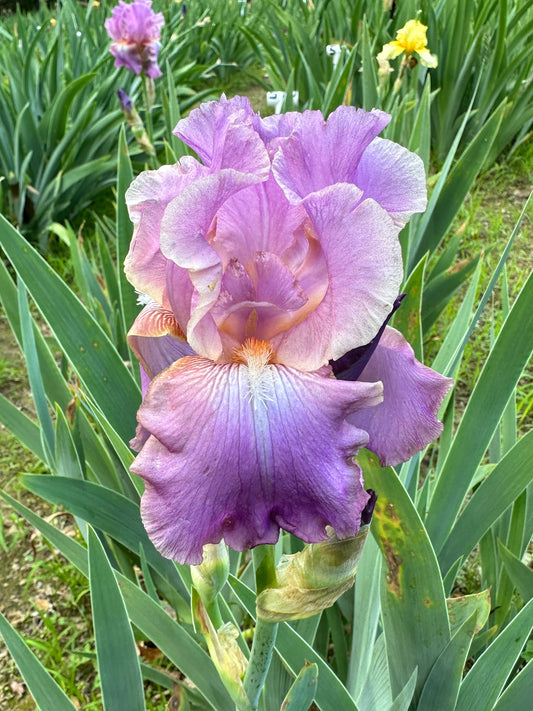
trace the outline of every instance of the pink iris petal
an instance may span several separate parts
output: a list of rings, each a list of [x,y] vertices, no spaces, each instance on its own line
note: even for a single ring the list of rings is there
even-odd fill
[[[148,295],[160,304],[167,305],[166,296],[166,273],[168,260],[162,253],[160,247],[160,234],[162,218],[168,205],[187,185],[208,174],[208,170],[194,159],[187,157],[177,164],[162,167],[155,171],[145,171],[136,178],[126,192],[126,201],[130,217],[134,225],[134,234],[124,266],[127,278],[138,290]]]
[[[386,139],[375,138],[362,155],[356,171],[354,181],[362,190],[365,198],[373,198],[386,210],[400,227],[404,226],[413,213],[425,211],[427,205],[425,172],[420,157],[403,147]]]
[[[386,327],[377,347],[358,380],[370,383],[380,379],[383,384],[383,402],[377,406],[349,415],[349,421],[369,433],[370,439],[368,447],[379,456],[382,465],[395,465],[405,461],[424,448],[440,435],[442,427],[436,416],[441,403],[454,382],[416,360],[412,349],[401,333],[390,327]]]
[[[397,230],[388,214],[370,199],[359,204],[360,191],[354,186],[339,184],[325,189],[308,197],[304,203],[315,229],[327,266],[329,285],[323,300],[306,319],[274,339],[273,343],[279,361],[306,370],[315,370],[325,361],[337,359],[348,351],[371,341],[392,308],[402,277],[402,263],[400,246],[397,239]]]
[[[227,333],[231,338],[231,350],[243,343],[246,338],[251,336],[264,340],[269,340],[271,336],[291,326],[295,312],[300,310],[306,305],[308,298],[299,285],[291,271],[277,255],[267,252],[256,252],[246,269],[237,261],[230,263],[224,275],[221,296],[212,312],[219,330]]]
[[[190,355],[194,352],[187,342],[172,312],[162,308],[155,302],[150,302],[139,314],[128,334],[128,342],[147,375],[152,378],[181,357]]]
[[[261,175],[265,180],[270,170],[270,163],[264,143],[253,129],[253,112],[247,97],[237,97],[227,100],[224,95],[219,102],[208,102],[193,110],[187,118],[180,120],[173,132],[197,153],[205,165],[210,167],[212,171],[227,168],[231,168],[244,172],[253,172]]]
[[[215,233],[217,212],[230,196],[256,181],[257,176],[226,169],[199,179],[187,187],[168,205],[163,216],[159,237],[162,254],[179,267],[188,270],[190,279],[195,291],[191,303],[191,315],[187,325],[187,339],[195,351],[217,360],[222,352],[221,340],[216,330],[210,311],[219,297],[223,268],[219,255],[211,245]],[[174,311],[178,307],[174,304],[183,297],[178,293],[168,295]]]
[[[286,199],[281,189],[271,175],[267,181],[250,186],[232,195],[221,208],[217,215],[216,235],[213,240],[218,253],[222,256],[224,263],[235,257],[243,264],[257,251],[271,252],[281,255],[294,242],[294,233],[305,219],[306,213],[302,206],[291,205]]]
[[[257,119],[255,123],[255,128],[264,141],[268,148],[270,155],[273,156],[279,145],[279,139],[288,137],[301,125],[303,114],[300,112],[289,112],[280,114],[268,116],[262,119]]]
[[[151,0],[135,0],[129,4],[120,0],[119,5],[113,8],[111,17],[106,20],[105,27],[110,37],[114,40],[110,48],[111,53],[115,56],[115,67],[125,67],[138,75],[144,72],[148,77],[155,78],[162,75],[157,62],[161,29],[164,24],[164,19],[162,13],[153,13]]]
[[[297,202],[306,196],[327,186],[345,182],[353,184],[358,164],[364,152],[372,141],[390,121],[389,115],[377,109],[367,112],[361,109],[355,110],[350,107],[340,106],[325,122],[320,111],[307,111],[302,116],[301,123],[291,136],[279,143],[280,147],[273,161],[273,168],[276,178],[285,191],[290,201]]]
[[[166,556],[184,563],[200,564],[203,544],[223,539],[237,551],[276,541],[281,527],[310,542],[326,539],[325,526],[332,525],[340,538],[356,535],[368,496],[363,488],[360,471],[351,458],[367,441],[367,434],[348,424],[345,418],[359,408],[375,404],[381,397],[381,385],[337,381],[323,373],[303,373],[287,367],[269,365],[261,361],[260,342],[256,353],[245,363],[217,365],[199,355],[181,359],[152,381],[138,415],[139,423],[152,434],[135,461],[131,471],[145,478],[146,486],[141,508],[143,521],[154,544]]]

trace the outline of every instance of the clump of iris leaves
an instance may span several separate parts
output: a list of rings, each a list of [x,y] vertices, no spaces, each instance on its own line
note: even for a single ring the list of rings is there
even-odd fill
[[[320,710],[479,709],[499,711],[528,707],[533,675],[529,637],[533,626],[533,575],[527,559],[533,527],[529,373],[525,369],[533,348],[533,284],[522,244],[531,232],[525,207],[533,162],[529,140],[533,121],[533,9],[526,0],[377,3],[360,0],[286,0],[153,2],[165,16],[153,118],[158,163],[174,162],[186,149],[170,132],[181,115],[203,100],[240,92],[250,95],[255,107],[266,113],[265,91],[286,91],[285,109],[310,108],[329,113],[342,103],[386,109],[394,117],[384,134],[421,155],[430,176],[429,206],[402,234],[406,298],[393,323],[414,345],[417,357],[459,382],[441,414],[446,427],[438,443],[397,470],[369,472],[382,501],[393,501],[401,521],[402,573],[391,587],[386,551],[377,526],[367,543],[354,587],[331,608],[309,620],[281,625],[261,709],[307,709],[313,701]],[[128,473],[138,396],[125,337],[135,306],[119,270],[132,233],[122,197],[133,176],[150,160],[124,126],[116,89],[124,87],[144,116],[140,78],[113,66],[104,21],[115,2],[85,3],[66,0],[26,15],[19,11],[0,20],[0,239],[4,252],[0,268],[0,301],[25,358],[37,418],[29,418],[6,397],[0,396],[0,420],[53,476],[22,476],[23,487],[76,517],[74,538],[4,491],[9,508],[62,556],[63,565],[43,567],[65,584],[93,601],[93,629],[85,608],[79,617],[88,628],[63,656],[53,611],[38,612],[49,635],[25,640],[1,617],[0,631],[30,693],[41,709],[101,708],[122,711],[127,687],[129,708],[164,709],[171,695],[178,708],[228,710],[233,706],[191,622],[189,571],[161,558],[150,545],[139,518],[138,492]],[[413,65],[395,87],[400,59],[389,77],[379,77],[376,54],[408,20],[416,18],[428,25],[428,47],[440,60],[436,69]],[[243,556],[235,553],[223,595],[223,615],[238,622],[245,653],[254,615],[253,575]],[[299,703],[286,694],[307,661],[317,665],[310,697]],[[122,398],[116,399],[101,376],[103,362]],[[335,67],[325,48],[338,43],[341,57]],[[95,642],[104,655],[96,676]],[[485,201],[481,184],[494,187]],[[481,224],[471,207],[482,205]],[[139,657],[135,647],[157,652]]]

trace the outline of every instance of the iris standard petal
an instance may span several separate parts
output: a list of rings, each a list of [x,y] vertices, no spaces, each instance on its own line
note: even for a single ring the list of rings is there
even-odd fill
[[[350,415],[349,421],[368,432],[370,439],[368,447],[378,455],[382,465],[395,465],[405,461],[436,439],[442,430],[442,425],[437,418],[439,408],[453,381],[432,370],[415,359],[414,352],[401,333],[390,327],[386,327],[382,337],[363,372],[359,377],[359,381],[371,382],[379,380],[383,383],[383,402],[376,406]]]
[[[191,157],[185,157],[178,164],[163,166],[157,170],[143,172],[134,180],[126,192],[126,201],[130,217],[134,225],[134,232],[129,251],[124,264],[125,273],[129,281],[140,291],[148,295],[160,304],[165,304],[166,284],[166,268],[167,260],[160,251],[160,232],[162,219],[169,202],[179,194],[185,186],[208,174],[209,170]]]
[[[351,458],[367,441],[367,434],[345,421],[350,413],[381,401],[381,384],[339,382],[327,375],[327,368],[318,373],[301,373],[294,369],[269,364],[270,351],[266,343],[250,340],[240,351],[241,362],[219,365],[197,355],[179,360],[152,381],[138,415],[139,422],[151,435],[133,464],[132,471],[145,479],[146,487],[141,506],[143,521],[154,544],[164,555],[184,563],[200,564],[203,544],[223,539],[232,547],[240,551],[263,543],[275,543],[281,527],[308,542],[326,539],[325,526],[331,524],[339,537],[354,536],[359,527],[361,514],[369,498],[362,486],[361,472]]]
[[[296,206],[289,203],[274,178],[270,176],[268,180],[251,186],[237,192],[227,200],[218,213],[214,243],[219,254],[226,256],[226,262],[235,257],[243,264],[258,251],[272,252],[281,255],[294,241],[294,232],[304,220],[306,213],[301,205]]]
[[[427,203],[427,194],[425,172],[421,158],[404,147],[386,139],[376,138],[368,147],[362,156],[355,173],[355,183],[363,192],[363,198],[373,198],[388,212],[399,227],[403,227],[413,213],[425,211]]]
[[[357,167],[364,152],[372,141],[390,121],[390,116],[377,108],[369,112],[351,107],[341,106],[334,111],[325,122],[320,111],[308,111],[303,113],[300,125],[288,138],[279,142],[279,147],[272,164],[275,176],[291,202],[298,202],[310,194],[330,185],[338,183],[353,183]]]
[[[180,120],[173,132],[197,153],[205,165],[210,167],[211,171],[230,168],[243,172],[252,172],[266,179],[270,170],[270,161],[264,143],[253,127],[253,113],[248,98],[238,96],[228,100],[223,95],[219,102],[207,102],[191,112],[188,117]]]
[[[278,142],[274,139],[288,137],[295,129],[301,125],[303,115],[302,112],[293,111],[269,116],[262,118],[257,117],[254,124],[256,129],[266,144],[269,149],[277,149]]]
[[[359,204],[360,192],[354,185],[340,184],[327,188],[306,198],[304,204],[309,215],[327,265],[328,287],[326,294],[314,311],[303,321],[273,340],[279,361],[306,370],[316,369],[325,361],[338,359],[351,349],[370,343],[391,310],[401,282],[403,270],[400,245],[397,239],[397,230],[388,214],[375,201],[367,200]]]
[[[166,258],[182,269],[187,270],[194,290],[191,300],[191,313],[186,328],[187,340],[196,352],[216,360],[222,355],[222,343],[210,312],[219,297],[224,264],[216,249],[215,239],[217,226],[217,214],[224,204],[235,194],[258,181],[258,175],[226,169],[199,179],[186,187],[167,207],[162,219],[159,237],[161,251]],[[182,299],[182,293],[168,291],[169,300],[173,311],[177,313],[180,307],[176,302]]]

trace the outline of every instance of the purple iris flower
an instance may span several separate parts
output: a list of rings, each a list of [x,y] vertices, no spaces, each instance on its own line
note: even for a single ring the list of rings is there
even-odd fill
[[[162,76],[157,61],[161,28],[165,22],[162,13],[153,13],[151,0],[135,0],[129,4],[120,0],[119,5],[113,8],[112,17],[107,19],[105,23],[105,28],[113,41],[110,50],[115,58],[115,67],[125,67],[138,75],[142,73],[151,78]]]
[[[206,103],[179,122],[174,132],[200,156],[182,158],[178,164],[143,173],[131,184],[126,197],[135,232],[125,264],[127,277],[140,293],[144,307],[129,332],[129,342],[141,364],[144,399],[138,413],[139,428],[132,445],[139,453],[131,469],[146,482],[140,511],[150,537],[162,554],[186,564],[201,563],[203,544],[221,541],[238,550],[276,541],[281,527],[309,543],[327,539],[326,526],[331,525],[340,539],[356,535],[369,500],[355,456],[361,447],[369,446],[385,465],[404,461],[430,443],[442,430],[435,414],[452,382],[418,362],[402,335],[385,324],[395,304],[402,279],[402,261],[398,233],[412,213],[426,209],[426,186],[422,161],[403,147],[377,136],[391,118],[381,111],[340,107],[325,121],[318,110],[259,118],[245,98]],[[362,358],[355,380],[351,379],[353,361]]]

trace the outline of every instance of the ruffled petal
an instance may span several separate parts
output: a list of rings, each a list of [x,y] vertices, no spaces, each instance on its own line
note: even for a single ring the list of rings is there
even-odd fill
[[[377,58],[378,62],[383,61],[388,61],[398,56],[404,52],[404,48],[396,43],[392,42],[383,46],[382,51],[378,53]]]
[[[290,201],[297,203],[308,195],[330,185],[338,183],[353,183],[358,164],[364,152],[371,142],[390,121],[390,116],[381,110],[375,109],[369,112],[351,107],[340,106],[324,121],[321,111],[308,111],[303,114],[300,126],[286,139],[279,142],[279,149],[273,160],[273,173]]]
[[[182,357],[192,355],[195,351],[186,343],[184,335],[172,313],[161,307],[155,302],[151,302],[140,312],[128,334],[128,342],[149,378],[153,378],[172,363]]]
[[[237,96],[229,100],[224,95],[219,102],[214,101],[204,103],[179,122],[173,132],[199,155],[204,164],[210,167],[211,171],[230,168],[247,173],[254,173],[261,179],[267,179],[270,169],[270,161],[264,143],[253,127],[254,113],[247,98]]]
[[[425,66],[432,68],[436,68],[438,65],[438,57],[432,54],[426,49],[418,49],[417,52],[420,58],[421,63]]]
[[[208,173],[208,169],[192,158],[186,156],[179,163],[162,167],[155,171],[145,171],[134,180],[126,192],[126,201],[130,217],[134,225],[134,233],[128,254],[125,260],[124,267],[127,278],[138,290],[148,295],[160,304],[166,305],[166,268],[167,260],[160,251],[159,237],[163,215],[169,203],[188,185]]]
[[[269,148],[277,147],[277,142],[273,139],[288,137],[297,128],[301,125],[303,113],[294,111],[280,114],[276,114],[262,118],[257,117],[255,121],[255,127],[258,132]]]
[[[438,410],[453,381],[432,370],[415,359],[413,350],[402,335],[392,327],[387,327],[367,366],[359,377],[359,381],[372,382],[380,379],[383,384],[383,402],[377,406],[349,415],[349,421],[368,432],[370,436],[368,447],[378,455],[382,465],[395,465],[405,461],[436,439],[442,431],[442,425],[437,418]]]
[[[267,181],[253,185],[237,192],[227,200],[217,215],[216,233],[213,242],[219,254],[225,255],[226,259],[237,258],[243,265],[258,251],[266,251],[280,254],[293,243],[293,234],[305,218],[305,211],[302,206],[291,205],[286,199],[281,189],[272,176]]]
[[[215,217],[221,207],[229,198],[240,190],[257,181],[257,176],[227,169],[204,177],[187,186],[167,207],[162,218],[159,236],[162,254],[180,268],[187,270],[194,289],[190,302],[191,314],[186,327],[187,339],[195,351],[215,360],[222,354],[221,340],[209,312],[219,296],[223,267],[220,257],[211,244],[215,235],[216,225]],[[173,312],[177,314],[183,294],[173,291],[168,296]]]
[[[359,204],[360,192],[354,185],[340,184],[325,189],[308,197],[304,202],[316,232],[327,266],[329,284],[325,296],[313,312],[304,321],[272,340],[279,361],[303,370],[314,370],[327,361],[339,358],[351,349],[365,345],[371,341],[392,309],[402,278],[403,271],[400,245],[397,238],[397,230],[388,214],[371,199]]]
[[[388,212],[399,227],[403,227],[413,213],[425,211],[427,203],[427,191],[424,165],[420,157],[403,147],[386,139],[376,138],[365,151],[355,173],[355,183],[363,192],[363,198],[373,198]]]
[[[131,470],[145,479],[146,487],[141,506],[143,523],[160,553],[183,563],[198,564],[202,559],[202,545],[223,540],[238,551],[277,540],[280,527],[309,542],[326,539],[325,526],[331,524],[340,538],[356,535],[368,496],[362,487],[361,472],[351,458],[367,441],[366,433],[346,423],[347,416],[361,407],[371,406],[381,399],[381,384],[340,382],[328,376],[328,368],[318,373],[302,373],[284,366],[269,365],[258,341],[240,363],[217,365],[199,355],[179,360],[152,381],[138,415],[139,423],[151,434]]]

